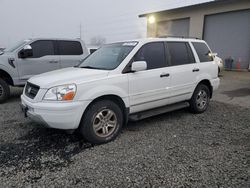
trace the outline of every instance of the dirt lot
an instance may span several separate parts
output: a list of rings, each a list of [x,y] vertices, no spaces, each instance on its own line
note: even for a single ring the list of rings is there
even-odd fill
[[[62,131],[37,128],[37,125],[24,118],[19,109],[19,97],[22,89],[14,89],[12,99],[5,104],[0,105],[0,187],[25,187],[29,186],[64,187],[192,187],[250,187],[250,77],[250,73],[236,73],[226,72],[223,76],[220,90],[216,92],[207,112],[199,115],[194,115],[185,110],[177,111],[134,123],[129,123],[123,130],[121,135],[113,142],[104,145],[96,146],[86,143],[78,135],[68,135]]]

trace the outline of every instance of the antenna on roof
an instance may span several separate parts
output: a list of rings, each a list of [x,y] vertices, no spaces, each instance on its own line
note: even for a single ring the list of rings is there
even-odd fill
[[[80,39],[82,39],[82,24],[80,22]]]

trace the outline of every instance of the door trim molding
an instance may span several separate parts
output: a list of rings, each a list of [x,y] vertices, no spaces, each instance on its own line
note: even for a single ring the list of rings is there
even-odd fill
[[[174,96],[166,97],[159,99],[149,101],[135,104],[131,105],[131,107],[138,106],[144,104],[151,103],[152,102],[156,102],[162,100],[171,98],[185,95],[192,93],[193,92],[185,92],[187,93],[179,94]]]

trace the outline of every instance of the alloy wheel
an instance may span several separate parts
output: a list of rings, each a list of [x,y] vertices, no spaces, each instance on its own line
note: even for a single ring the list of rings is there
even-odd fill
[[[208,101],[208,97],[206,91],[202,90],[200,90],[196,98],[196,103],[198,108],[200,109],[204,109],[206,106]]]
[[[93,126],[95,134],[100,137],[106,137],[111,135],[115,130],[117,126],[117,122],[118,123],[116,115],[112,110],[108,109],[105,109],[97,113],[95,117],[94,116]]]

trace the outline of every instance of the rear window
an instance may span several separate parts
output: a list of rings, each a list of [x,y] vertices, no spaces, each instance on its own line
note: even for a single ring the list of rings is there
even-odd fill
[[[170,54],[171,64],[173,66],[181,65],[195,63],[195,60],[193,54],[189,45],[187,42],[167,42],[167,44],[168,50]]]
[[[58,41],[58,47],[60,56],[61,55],[79,55],[83,54],[83,52],[82,47],[80,42],[76,41]]]
[[[205,43],[202,43],[194,42],[192,43],[197,53],[200,60],[200,62],[208,62],[213,61],[213,57],[209,55],[211,52]]]

